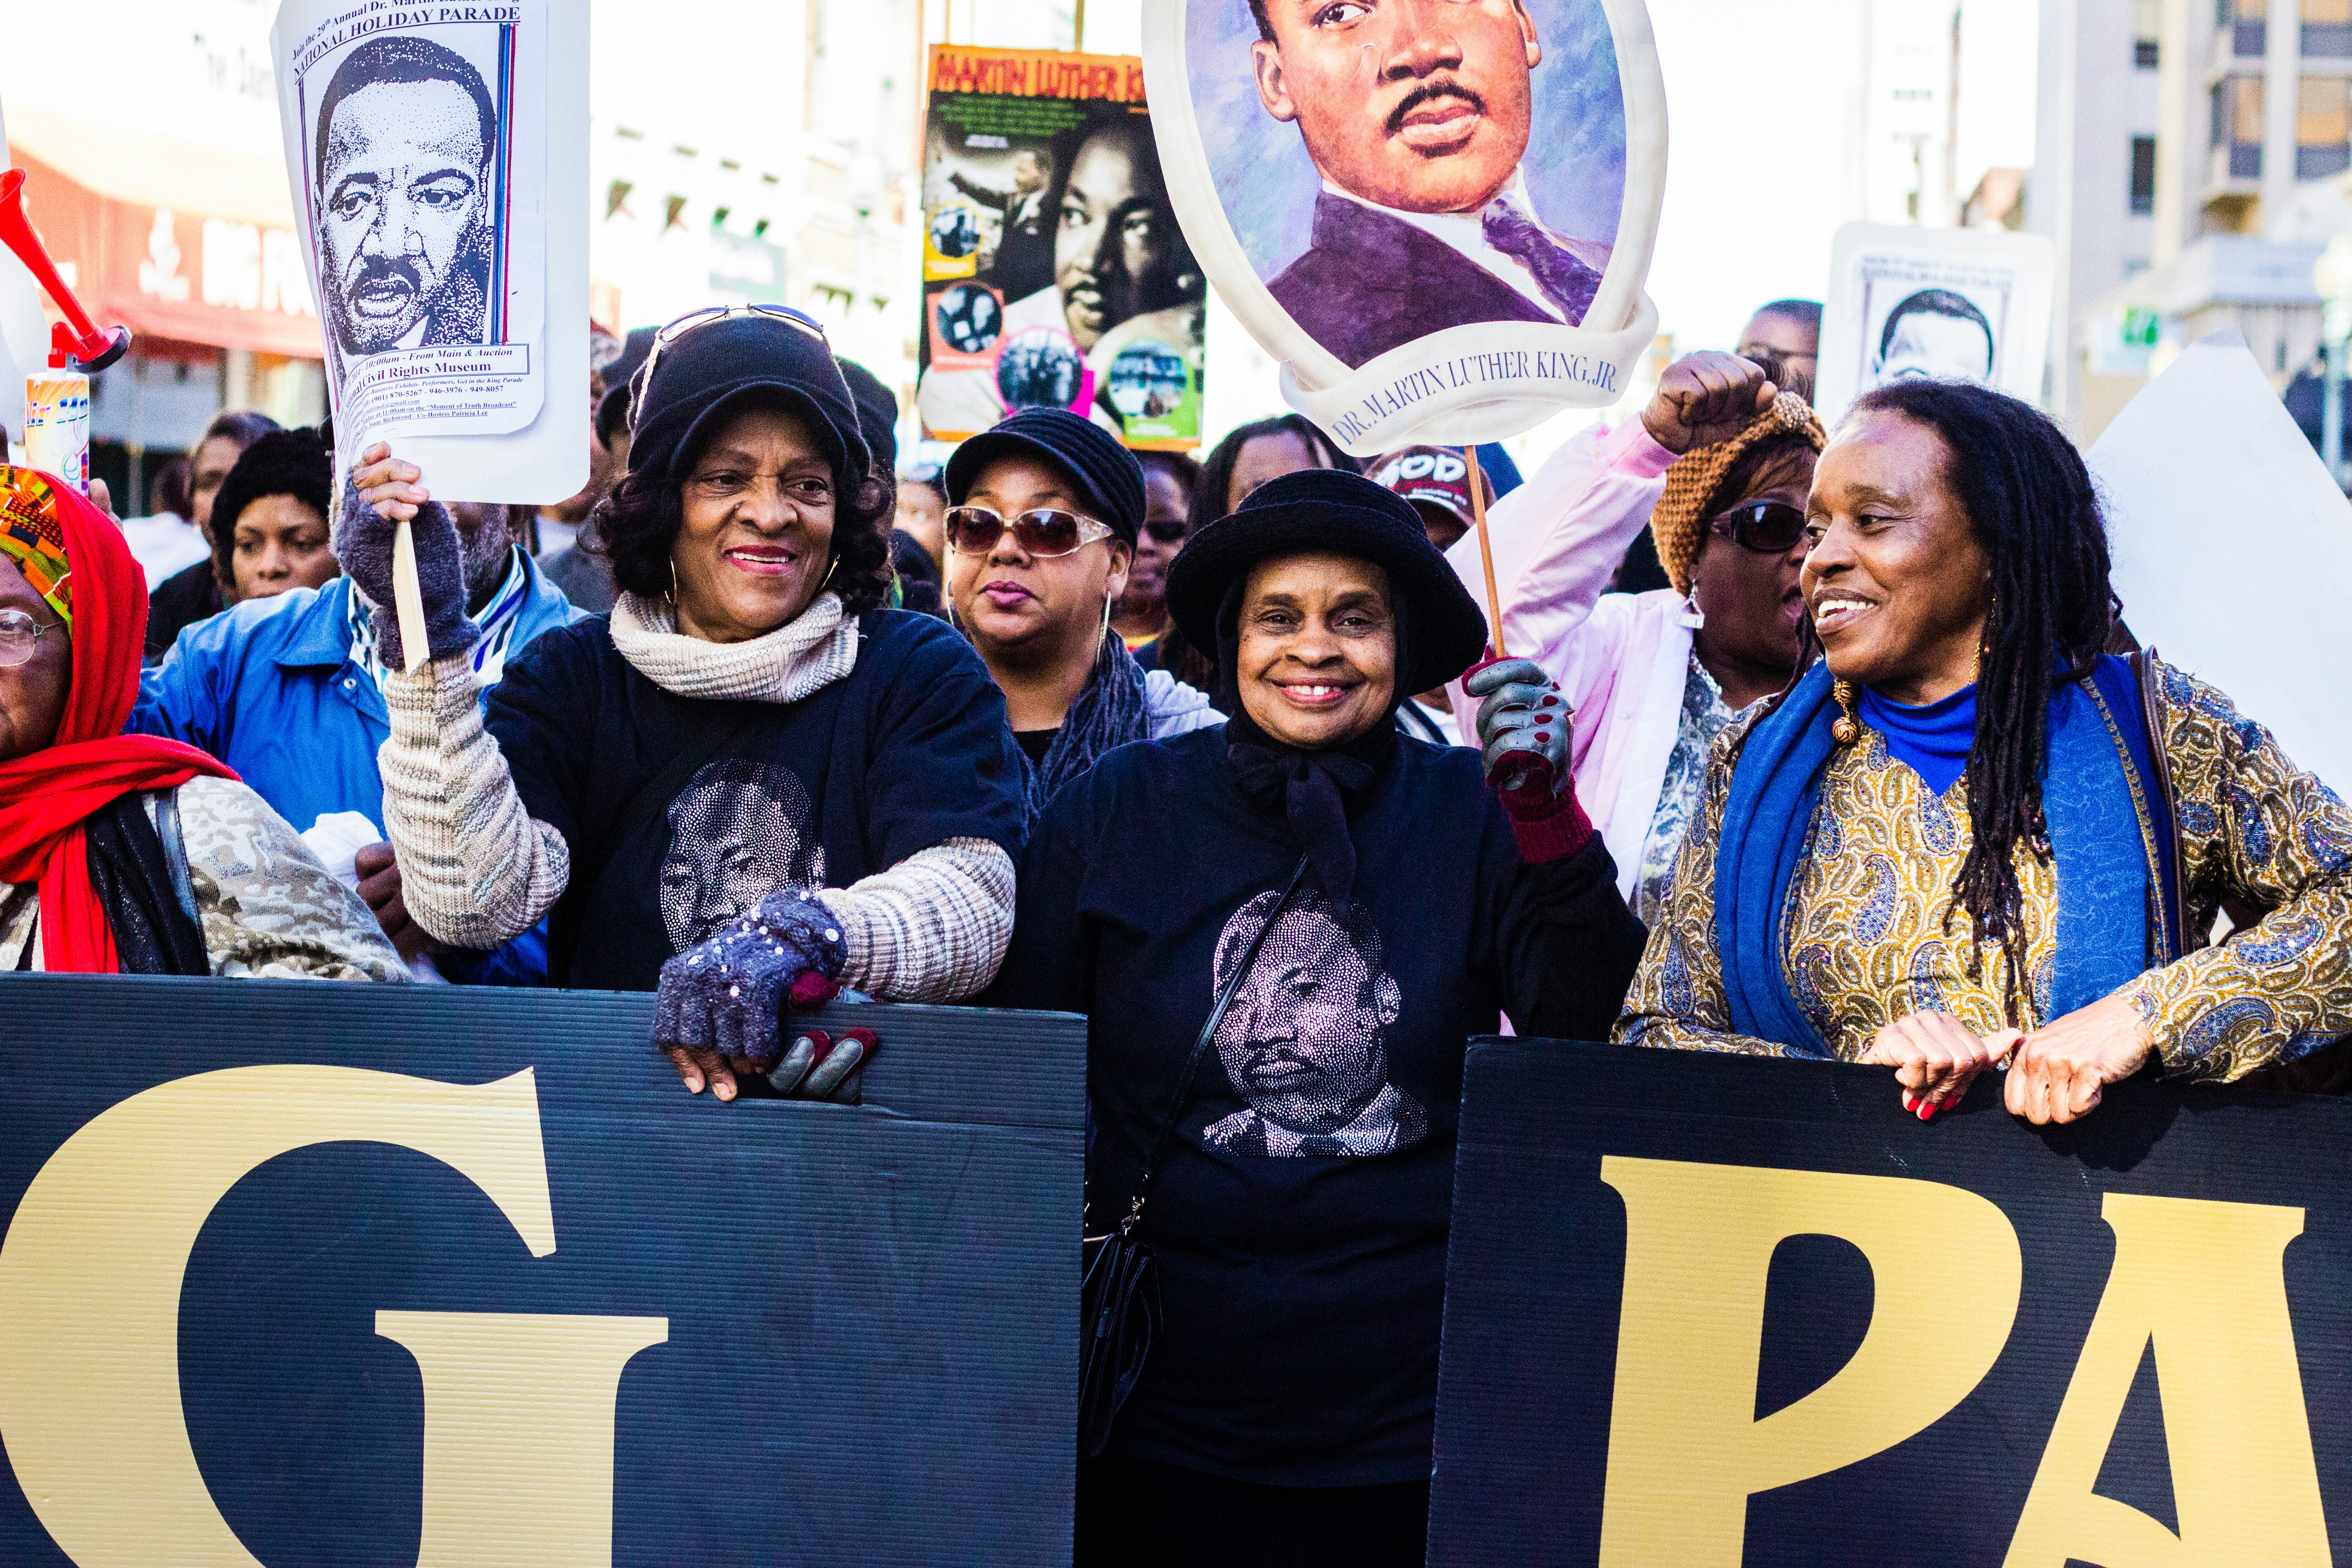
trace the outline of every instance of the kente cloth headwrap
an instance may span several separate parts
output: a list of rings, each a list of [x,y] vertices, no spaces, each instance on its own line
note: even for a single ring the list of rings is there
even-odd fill
[[[1659,560],[1677,593],[1688,593],[1694,568],[1704,549],[1708,518],[1724,508],[1716,504],[1717,491],[1737,461],[1758,443],[1783,434],[1801,437],[1818,454],[1826,444],[1826,432],[1815,412],[1801,395],[1785,391],[1739,433],[1728,440],[1693,449],[1681,457],[1667,470],[1664,488],[1652,511],[1651,527]],[[1741,497],[1725,498],[1724,505],[1736,503]]]
[[[2175,876],[2168,802],[2158,789],[2136,680],[2124,660],[2103,655],[2088,681],[2060,685],[2051,700],[2042,804],[2057,871],[2056,952],[2042,1022],[2064,1016],[2176,955],[2179,945],[2169,918]],[[1826,661],[1818,661],[1783,702],[1750,731],[1736,763],[1717,848],[1713,893],[1716,934],[1735,1032],[1824,1058],[1833,1053],[1792,992],[1784,963],[1782,925],[1821,800],[1822,774],[1837,748],[1830,728],[1838,712]]]
[[[120,955],[109,913],[93,885],[86,823],[95,814],[127,794],[175,787],[198,775],[236,779],[235,773],[194,747],[151,736],[126,736],[121,732],[136,701],[148,605],[143,574],[114,523],[71,489],[32,471],[0,465],[0,492],[44,521],[59,542],[58,557],[73,579],[72,675],[55,740],[47,748],[0,763],[0,882],[37,882],[45,967],[53,973],[120,973]]]
[[[0,466],[0,554],[8,557],[69,628],[73,621],[70,574],[64,533],[52,501],[57,488],[50,477],[34,469]]]

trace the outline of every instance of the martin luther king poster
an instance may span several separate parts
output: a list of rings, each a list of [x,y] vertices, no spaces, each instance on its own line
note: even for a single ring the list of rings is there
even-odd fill
[[[1141,63],[1129,57],[936,45],[931,47],[924,162],[923,326],[917,409],[932,437],[955,440],[992,426],[1012,407],[1067,407],[1116,432],[1131,447],[1181,449],[1198,445],[1203,375],[1206,282],[1172,211],[1146,109]]]
[[[585,479],[576,414],[588,380],[579,322],[585,318],[585,16],[542,0],[419,7],[367,0],[284,0],[272,33],[289,176],[323,328],[327,374],[342,463],[378,439],[426,468],[437,490],[482,500],[531,502],[572,494]]]
[[[1191,248],[1240,321],[1285,365],[1285,396],[1360,456],[1425,440],[1455,443],[1514,435],[1562,407],[1615,403],[1627,369],[1654,335],[1656,313],[1641,290],[1654,237],[1666,157],[1664,91],[1644,6],[1628,0],[1146,0],[1145,63],[1163,169]]]

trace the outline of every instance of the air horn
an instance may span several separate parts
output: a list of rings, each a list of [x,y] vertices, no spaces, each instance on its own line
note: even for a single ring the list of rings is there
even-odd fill
[[[24,212],[23,189],[26,177],[23,170],[11,168],[0,174],[0,239],[26,266],[66,319],[52,325],[52,360],[82,374],[95,373],[119,361],[130,349],[131,337],[128,328],[100,329],[64,280]]]

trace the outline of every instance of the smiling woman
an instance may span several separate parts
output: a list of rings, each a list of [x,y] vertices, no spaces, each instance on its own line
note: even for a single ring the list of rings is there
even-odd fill
[[[1824,661],[1719,742],[1620,1037],[1646,1045],[1843,1058],[1895,1067],[1906,1105],[1925,1119],[1957,1106],[1984,1068],[2004,1064],[2007,1108],[2036,1122],[2069,1121],[2096,1108],[2105,1087],[2153,1063],[2174,1080],[2223,1082],[2341,1069],[2316,1053],[2352,1026],[2352,812],[2217,691],[2149,657],[2104,654],[2115,623],[2104,520],[2081,456],[2048,418],[2013,397],[1959,383],[1906,382],[1865,394],[1822,456],[1809,505],[1802,588]],[[2224,904],[2242,930],[2217,947],[2204,944]]]
[[[1169,575],[1171,610],[1195,646],[1216,648],[1227,725],[1111,753],[1052,801],[1024,855],[1014,943],[990,1002],[1087,1013],[1095,1135],[1087,1167],[1088,1229],[1101,1232],[1134,1210],[1154,1146],[1166,1149],[1134,1240],[1150,1250],[1165,1309],[1141,1375],[1107,1430],[1090,1427],[1079,1473],[1076,1560],[1082,1564],[1135,1563],[1419,1564],[1425,1531],[1440,1315],[1464,1042],[1506,1011],[1521,1030],[1589,1038],[1615,1014],[1641,941],[1566,775],[1567,718],[1553,692],[1496,690],[1487,712],[1489,788],[1478,756],[1402,737],[1391,720],[1401,695],[1437,685],[1476,658],[1484,622],[1406,501],[1353,473],[1318,468],[1276,479],[1189,539]],[[1159,1550],[1142,1560],[1131,1550],[1136,1521],[1148,1518]]]
[[[362,468],[344,527],[344,563],[377,606],[389,605],[392,522],[414,518],[428,605],[432,662],[416,676],[386,675],[393,735],[383,754],[386,815],[411,917],[440,942],[491,948],[551,916],[550,970],[555,984],[659,991],[655,1034],[689,1089],[853,1098],[866,1042],[832,1043],[813,1030],[779,1034],[781,1014],[848,986],[887,1001],[956,1001],[987,983],[1004,950],[1024,813],[1021,768],[996,689],[971,648],[936,618],[887,609],[888,488],[876,478],[847,386],[817,323],[777,306],[698,312],[663,330],[638,381],[629,471],[597,515],[621,593],[612,615],[545,634],[512,662],[482,716],[464,654],[476,634],[457,591],[458,538],[412,466],[386,459]],[[377,609],[386,665],[402,663],[397,623]]]

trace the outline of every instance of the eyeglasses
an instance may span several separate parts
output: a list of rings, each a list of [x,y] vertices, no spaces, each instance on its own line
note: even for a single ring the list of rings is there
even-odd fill
[[[1091,543],[1110,537],[1114,531],[1104,523],[1058,509],[1036,509],[1022,512],[1009,521],[992,510],[973,505],[950,508],[945,515],[945,534],[951,547],[965,553],[982,554],[992,550],[1009,527],[1021,552],[1035,559],[1066,556]]]
[[[1805,533],[1805,513],[1786,501],[1755,500],[1737,506],[1709,521],[1710,531],[1748,550],[1767,554],[1784,553],[1793,549]]]
[[[40,637],[47,630],[54,629],[53,625],[45,625],[25,611],[15,609],[0,610],[0,669],[26,665],[35,656]]]
[[[1188,536],[1189,525],[1185,521],[1148,521],[1141,524],[1141,530],[1155,542],[1163,544],[1179,544]]]
[[[737,306],[708,306],[677,318],[658,330],[634,384],[648,387],[655,366],[663,350],[697,328],[736,317],[752,317],[775,320],[810,335],[829,348],[829,340],[823,325],[808,314],[785,305],[755,303]]]

